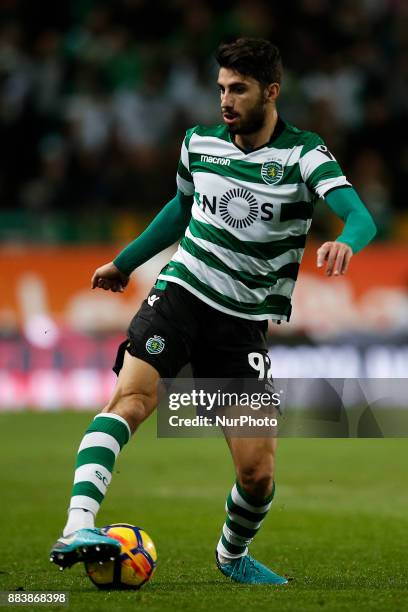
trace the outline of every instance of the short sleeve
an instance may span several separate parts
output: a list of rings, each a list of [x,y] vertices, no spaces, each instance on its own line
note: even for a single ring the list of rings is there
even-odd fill
[[[300,170],[303,180],[311,191],[315,193],[318,197],[324,197],[330,190],[340,187],[347,186],[351,186],[336,159],[319,136],[313,133],[303,146],[299,162]]]
[[[189,167],[189,158],[188,147],[189,139],[187,134],[182,143],[180,159],[178,164],[177,177],[177,187],[184,195],[189,196],[194,194],[194,185],[193,178],[190,172]]]

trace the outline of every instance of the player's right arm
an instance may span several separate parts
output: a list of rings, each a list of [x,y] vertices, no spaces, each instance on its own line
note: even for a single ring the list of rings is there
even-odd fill
[[[100,288],[117,292],[122,292],[128,283],[129,277],[132,271],[166,248],[175,243],[183,235],[191,217],[192,196],[186,196],[178,189],[176,196],[169,202],[165,206],[141,235],[123,249],[114,260],[98,268],[93,275],[91,283],[92,288]]]
[[[123,249],[114,260],[98,268],[93,275],[91,283],[92,288],[100,288],[117,292],[122,292],[128,283],[129,277],[132,271],[181,238],[190,220],[193,201],[194,186],[192,177],[189,171],[188,152],[187,148],[189,137],[189,131],[183,142],[177,175],[177,192],[175,197],[167,203],[142,234]]]

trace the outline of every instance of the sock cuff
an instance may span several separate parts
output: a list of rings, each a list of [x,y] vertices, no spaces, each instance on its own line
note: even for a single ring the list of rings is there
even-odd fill
[[[88,510],[95,516],[97,515],[100,505],[96,500],[87,496],[81,495],[76,495],[71,497],[70,503],[68,511],[72,508],[79,508]]]
[[[224,535],[222,534],[217,545],[216,550],[217,555],[220,555],[226,559],[230,561],[240,558],[248,554],[248,547],[245,548],[245,550],[238,552],[232,552],[229,544],[226,540]],[[224,544],[225,541],[225,546]]]
[[[67,516],[72,511],[82,512],[89,513],[95,518],[95,514],[93,511],[82,507],[70,506],[67,510]],[[81,498],[78,496],[75,497],[76,501],[77,500]]]
[[[129,425],[125,419],[119,415],[111,413],[102,412],[95,416],[91,425],[87,432],[87,433],[97,431],[109,433],[115,432],[117,435],[117,440],[121,448],[130,440],[132,434]]]
[[[238,492],[243,499],[249,504],[255,507],[261,507],[271,503],[274,497],[275,493],[275,480],[273,483],[272,491],[270,495],[263,499],[260,499],[253,496],[246,492],[244,488],[240,484],[237,479],[236,485]]]

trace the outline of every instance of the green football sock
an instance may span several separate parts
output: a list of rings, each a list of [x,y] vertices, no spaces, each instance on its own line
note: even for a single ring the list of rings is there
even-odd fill
[[[129,440],[131,436],[131,431],[125,419],[118,415],[110,413],[101,413],[96,416],[87,430],[78,451],[74,481],[70,503],[69,510],[78,509],[87,510],[95,517],[105,496],[107,488],[111,480],[114,463],[121,449]],[[84,512],[84,527],[89,525],[89,518]],[[75,521],[81,521],[77,517],[82,515],[75,513]],[[68,533],[69,521],[63,533]],[[77,525],[78,529],[83,527]],[[70,527],[70,531],[74,530]]]
[[[262,500],[257,499],[251,496],[236,482],[227,499],[226,505],[227,517],[223,527],[222,534],[217,546],[217,552],[219,556],[225,559],[232,560],[244,556],[247,552],[248,547],[259,530],[271,506],[275,490],[275,485],[274,483],[271,495]]]

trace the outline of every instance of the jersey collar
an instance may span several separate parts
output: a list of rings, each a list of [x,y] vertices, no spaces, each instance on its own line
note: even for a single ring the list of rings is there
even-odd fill
[[[249,154],[267,147],[271,146],[272,143],[276,141],[283,132],[285,130],[286,126],[285,122],[278,115],[278,119],[271,137],[269,141],[266,143],[253,149],[249,150],[242,148],[236,144],[235,140],[228,129],[228,135],[230,142],[242,152],[246,154]]]

